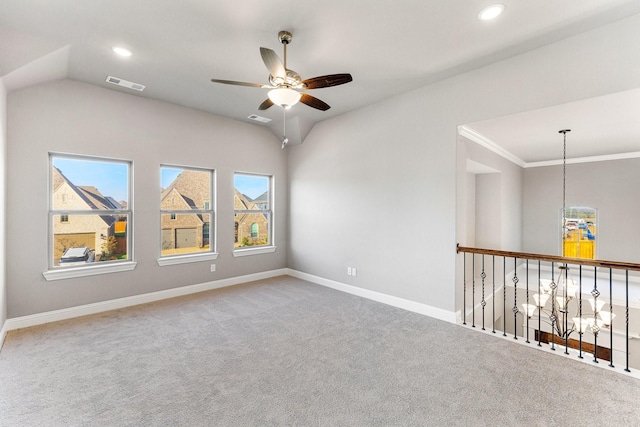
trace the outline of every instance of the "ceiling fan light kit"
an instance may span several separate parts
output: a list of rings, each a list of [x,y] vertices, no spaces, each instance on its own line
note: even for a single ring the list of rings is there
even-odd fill
[[[302,96],[299,92],[289,88],[283,87],[281,88],[273,89],[268,92],[268,97],[272,103],[280,106],[287,109],[290,108],[298,102]]]

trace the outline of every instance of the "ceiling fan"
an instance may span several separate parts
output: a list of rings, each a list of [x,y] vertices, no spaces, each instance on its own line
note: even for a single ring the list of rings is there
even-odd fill
[[[271,49],[260,47],[261,58],[269,72],[269,84],[263,84],[216,79],[210,79],[215,83],[271,89],[268,94],[268,98],[257,108],[264,111],[274,105],[278,105],[284,108],[289,108],[299,101],[313,108],[324,111],[330,108],[328,104],[319,99],[301,91],[335,86],[347,83],[352,81],[352,77],[349,73],[326,75],[302,80],[301,76],[296,72],[287,68],[287,45],[291,43],[292,35],[289,31],[280,31],[278,37],[284,48],[284,62],[282,62],[275,52]]]

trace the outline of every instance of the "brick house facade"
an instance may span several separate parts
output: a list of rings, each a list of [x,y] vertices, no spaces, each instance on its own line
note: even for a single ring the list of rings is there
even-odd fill
[[[204,249],[209,247],[209,232],[211,219],[209,215],[185,213],[162,213],[161,218],[162,240],[162,255],[178,253],[182,250],[188,251],[195,248]],[[210,210],[211,178],[210,172],[190,170],[183,170],[169,186],[161,192],[161,210],[168,211]]]
[[[114,225],[118,218],[112,215],[74,215],[70,212],[81,210],[95,210],[120,209],[120,205],[112,199],[102,195],[97,188],[90,186],[76,186],[65,177],[59,169],[52,167],[52,182],[53,196],[52,205],[53,209],[61,211],[69,211],[70,214],[54,215],[52,219],[53,223],[54,246],[53,257],[54,265],[58,265],[60,258],[66,250],[72,247],[88,247],[96,251],[98,258],[104,241],[114,234]]]
[[[269,221],[262,212],[250,213],[237,213],[235,217],[235,240],[234,247],[239,247],[269,244]],[[258,210],[262,208],[267,201],[268,194],[266,193],[253,200],[241,193],[236,189],[234,195],[234,208],[236,211],[245,210]]]

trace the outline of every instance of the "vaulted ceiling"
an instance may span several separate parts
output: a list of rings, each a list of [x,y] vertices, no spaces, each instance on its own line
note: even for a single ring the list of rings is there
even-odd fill
[[[69,78],[115,90],[185,106],[270,128],[277,136],[282,134],[283,109],[275,106],[260,112],[257,107],[266,99],[268,89],[213,84],[211,78],[268,84],[268,72],[260,56],[259,47],[271,48],[282,57],[282,46],[277,37],[279,30],[288,30],[294,35],[287,52],[287,66],[306,78],[335,73],[352,73],[353,82],[339,86],[307,91],[332,107],[322,112],[299,103],[286,112],[287,130],[293,142],[301,142],[315,123],[449,77],[565,38],[640,12],[638,0],[538,0],[534,1],[497,0],[506,6],[504,13],[493,21],[480,21],[476,15],[490,3],[486,0],[388,1],[311,1],[251,0],[236,2],[217,0],[121,0],[95,1],[7,0],[0,3],[0,75],[9,90],[59,78]],[[106,82],[108,75],[146,86],[142,92],[116,86]],[[124,59],[111,52],[113,46],[127,47],[134,54]],[[257,115],[271,121],[263,124],[247,117]],[[528,161],[542,160],[520,153]]]

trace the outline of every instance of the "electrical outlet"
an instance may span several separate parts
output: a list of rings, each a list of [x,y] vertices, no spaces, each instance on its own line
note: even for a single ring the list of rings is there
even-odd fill
[[[216,270],[216,264],[211,264],[210,270],[211,272],[215,272]]]
[[[347,275],[351,276],[352,274],[352,269],[351,267],[347,267]]]

